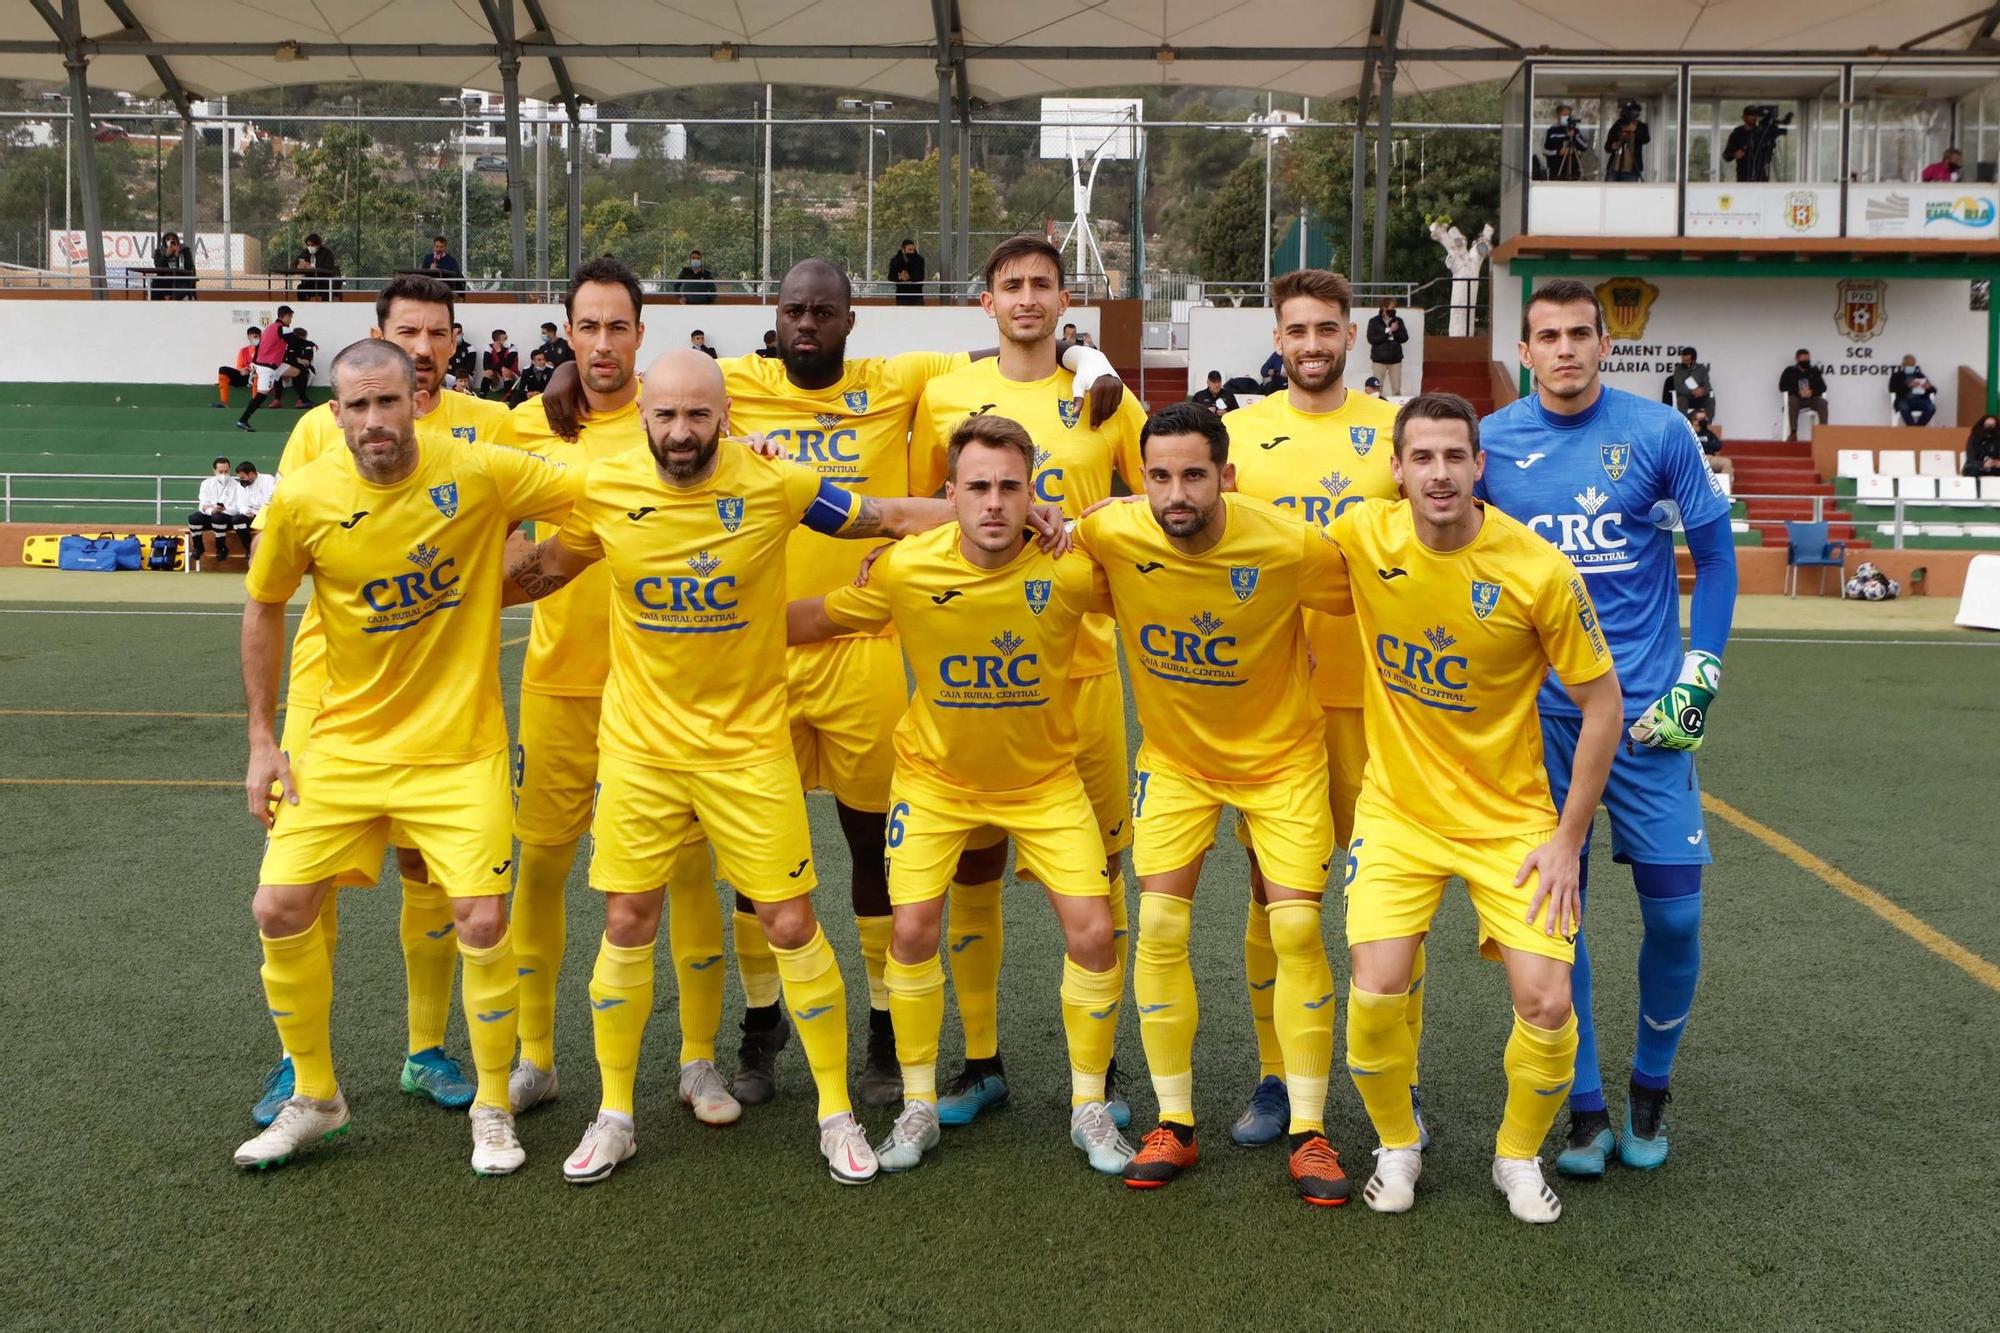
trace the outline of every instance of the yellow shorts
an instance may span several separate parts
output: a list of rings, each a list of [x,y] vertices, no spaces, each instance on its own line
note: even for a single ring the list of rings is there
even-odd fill
[[[1102,839],[1104,859],[1124,852],[1132,846],[1133,836],[1130,814],[1130,767],[1123,682],[1119,671],[1076,680],[1073,701],[1080,745],[1075,765],[1093,811],[1094,821]],[[1005,831],[990,824],[975,831],[967,845],[978,851],[1003,842]],[[1038,879],[1025,848],[1017,848],[1017,874]]]
[[[790,648],[787,653],[790,728],[796,765],[805,789],[826,788],[843,804],[862,811],[886,812],[894,767],[892,733],[908,705],[908,689],[900,643],[895,637],[854,636]]]
[[[1091,804],[1080,778],[1053,779],[1031,794],[1012,800],[982,795],[976,803],[899,776],[893,789],[885,839],[889,894],[894,906],[928,901],[942,895],[951,883],[958,859],[976,831],[992,829],[1015,840],[1019,862],[1034,865],[1036,876],[1050,891],[1067,896],[1109,897],[1106,858]]]
[[[1235,806],[1255,841],[1260,865],[1269,882],[1285,889],[1322,892],[1333,855],[1333,832],[1324,767],[1316,764],[1305,771],[1262,783],[1232,783],[1193,778],[1162,766],[1136,771],[1132,794],[1132,817],[1135,828],[1133,870],[1140,876],[1166,873],[1190,865],[1212,845],[1218,817],[1225,806]]]
[[[1480,954],[1498,962],[1503,948],[1574,962],[1573,938],[1546,935],[1541,924],[1530,925],[1525,918],[1538,882],[1535,874],[1517,888],[1513,881],[1526,855],[1547,839],[1550,829],[1486,839],[1464,840],[1448,837],[1372,803],[1360,805],[1345,867],[1345,931],[1349,946],[1427,934],[1450,876],[1463,877],[1480,923]]]
[[[1324,710],[1329,792],[1336,847],[1345,847],[1352,832],[1354,812],[1366,763],[1366,743],[1362,709],[1342,709]],[[1240,814],[1234,826],[1237,841],[1254,852],[1246,823]]]
[[[455,898],[504,894],[510,889],[513,850],[507,795],[507,758],[504,752],[459,765],[404,765],[369,763],[313,752],[309,747],[290,762],[298,805],[279,804],[258,877],[261,884],[312,884],[331,879],[336,887],[371,886],[379,881],[384,851],[389,842],[421,852],[433,883]]]
[[[789,755],[741,769],[685,771],[640,763],[606,751],[599,754],[597,803],[593,828],[590,885],[603,892],[647,892],[663,888],[697,818],[710,837],[719,876],[752,901],[778,902],[809,893],[817,884],[804,802],[795,766]]]
[[[598,769],[597,735],[601,704],[600,696],[556,696],[522,690],[517,744],[513,747],[511,771],[514,809],[513,833],[522,843],[557,847],[575,841],[590,829]]]

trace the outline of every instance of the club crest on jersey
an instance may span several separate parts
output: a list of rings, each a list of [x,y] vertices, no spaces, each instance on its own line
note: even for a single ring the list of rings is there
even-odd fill
[[[831,413],[815,414],[814,421],[823,428],[831,429],[841,424],[846,419],[839,414]]]
[[[1616,482],[1623,478],[1629,463],[1631,446],[1626,443],[1603,444],[1600,448],[1602,466],[1604,471],[1611,481]]]
[[[845,392],[843,396],[846,405],[850,412],[857,414],[864,414],[868,411],[869,395],[865,388]]]
[[[744,500],[739,497],[725,497],[715,500],[717,512],[725,531],[732,533],[737,531],[743,518],[744,510]]]
[[[1239,602],[1247,602],[1255,593],[1259,578],[1259,568],[1252,566],[1236,566],[1229,569],[1230,586]]]
[[[470,442],[477,442],[477,426],[468,425],[451,427],[451,435],[455,438]]]
[[[1057,410],[1062,423],[1065,428],[1074,428],[1080,418],[1080,414],[1077,401],[1069,397],[1057,396]]]
[[[1485,620],[1497,605],[1502,591],[1502,585],[1496,582],[1489,582],[1474,580],[1471,584],[1471,597],[1472,607],[1477,618],[1481,620]]]
[[[1052,594],[1052,579],[1030,579],[1024,581],[1023,586],[1027,604],[1032,614],[1039,616],[1046,608]]]
[[[1373,446],[1376,436],[1375,427],[1349,426],[1348,431],[1351,445],[1358,456],[1365,457]]]
[[[447,519],[454,518],[458,510],[458,489],[455,482],[429,488],[429,497],[438,511]]]

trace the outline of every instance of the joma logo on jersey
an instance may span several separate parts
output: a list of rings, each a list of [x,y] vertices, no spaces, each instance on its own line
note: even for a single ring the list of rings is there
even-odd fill
[[[1348,431],[1351,445],[1358,456],[1365,457],[1373,446],[1376,436],[1376,429],[1372,427],[1358,426],[1349,426]]]
[[[366,582],[360,589],[361,597],[371,611],[380,614],[398,612],[450,594],[459,581],[455,571],[455,557],[440,557],[440,547],[420,543],[405,558],[418,570]],[[392,624],[371,626],[369,633],[381,629],[399,629],[414,623],[414,618]],[[447,605],[458,605],[454,597]]]
[[[1276,496],[1271,503],[1300,512],[1306,521],[1322,528],[1350,507],[1361,502],[1365,497],[1361,495],[1338,496],[1309,494],[1302,496]],[[1321,485],[1326,486],[1341,474],[1336,473],[1331,477],[1322,480]]]
[[[829,430],[780,428],[767,432],[767,438],[788,443],[793,461],[802,464],[830,463],[857,464],[861,461],[857,447],[858,433],[853,427]]]
[[[1052,579],[1031,579],[1024,580],[1023,587],[1027,604],[1032,614],[1039,617],[1046,608],[1052,594]]]

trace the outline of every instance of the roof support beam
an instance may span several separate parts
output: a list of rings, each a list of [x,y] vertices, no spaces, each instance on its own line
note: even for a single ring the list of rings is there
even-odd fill
[[[507,162],[507,192],[511,249],[512,276],[518,282],[528,278],[528,259],[526,229],[526,194],[522,160],[519,77],[522,52],[514,30],[513,0],[479,0],[495,39],[503,90],[505,154]]]
[[[574,121],[582,99],[578,93],[564,60],[561,55],[546,56],[566,110]],[[540,0],[522,0],[523,7],[535,29],[529,36],[530,40],[545,39],[551,45],[557,45]]]
[[[1368,110],[1382,25],[1382,9],[1387,0],[1376,0],[1370,28],[1370,41],[1356,95],[1356,125],[1352,149],[1350,203],[1350,230],[1348,258],[1348,276],[1356,283],[1364,278],[1363,240],[1363,216],[1365,197],[1367,126]]]
[[[1374,281],[1381,282],[1385,277],[1386,261],[1389,188],[1391,166],[1394,89],[1398,56],[1396,44],[1405,0],[1383,0],[1382,50],[1380,76],[1381,81],[1376,142],[1376,189],[1370,272]]]
[[[163,55],[149,54],[145,58],[159,80],[165,93],[180,113],[184,122],[191,120],[191,102],[188,94]],[[105,0],[106,7],[136,41],[151,41],[150,35],[132,13],[124,0]]]
[[[1520,44],[1492,29],[1483,26],[1464,16],[1429,0],[1409,0],[1416,6],[1453,22],[1479,35],[1516,51],[1521,51]]]
[[[104,300],[106,275],[101,213],[87,75],[88,58],[81,29],[80,0],[63,0],[60,15],[49,0],[30,0],[36,10],[61,40],[70,89],[71,143],[77,154],[91,298]]]
[[[969,80],[965,63],[961,61],[956,64],[956,91],[958,122],[957,213],[957,235],[954,272],[963,279],[970,276],[970,154],[972,143]]]
[[[931,0],[935,34],[934,56],[937,80],[939,245],[933,256],[931,275],[933,280],[942,283],[948,275],[953,251],[953,187],[951,165],[954,154],[954,134],[952,110],[957,42],[960,38],[953,0]]]

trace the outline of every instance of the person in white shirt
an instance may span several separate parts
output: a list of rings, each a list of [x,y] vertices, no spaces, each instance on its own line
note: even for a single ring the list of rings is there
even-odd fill
[[[277,477],[260,475],[255,464],[247,459],[238,463],[235,471],[237,487],[233,498],[243,526],[247,530],[258,513],[270,502],[277,483]]]
[[[227,533],[237,529],[246,557],[249,549],[248,527],[250,518],[240,512],[239,483],[231,473],[230,461],[226,456],[213,459],[211,475],[201,481],[196,511],[187,516],[188,546],[187,557],[190,567],[198,566],[203,554],[202,532],[213,531],[216,559],[227,559]]]

